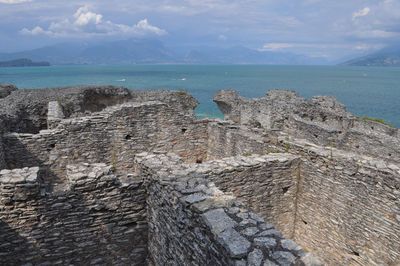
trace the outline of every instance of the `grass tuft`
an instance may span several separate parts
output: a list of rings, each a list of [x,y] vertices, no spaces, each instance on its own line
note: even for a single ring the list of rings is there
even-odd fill
[[[183,89],[178,89],[177,94],[180,95],[187,95],[188,93]]]
[[[365,116],[361,119],[366,120],[377,122],[388,126],[394,128],[394,126],[388,123],[382,119],[380,118],[373,118],[366,116]]]

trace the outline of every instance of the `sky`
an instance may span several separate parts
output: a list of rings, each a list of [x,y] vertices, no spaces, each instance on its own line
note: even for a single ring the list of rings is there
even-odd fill
[[[11,52],[36,48],[58,43],[71,42],[94,42],[120,40],[132,38],[154,38],[163,41],[167,46],[179,49],[189,49],[203,46],[212,47],[222,47],[243,46],[257,50],[289,52],[332,60],[355,54],[366,54],[391,45],[400,44],[400,0],[240,0],[154,0],[150,1],[140,0],[99,0],[95,1],[55,0],[0,0],[0,52]]]

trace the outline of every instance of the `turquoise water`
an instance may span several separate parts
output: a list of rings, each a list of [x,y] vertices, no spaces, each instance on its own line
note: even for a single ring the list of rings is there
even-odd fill
[[[201,103],[195,111],[199,117],[222,117],[217,107],[212,101],[212,95],[220,89],[235,89],[242,95],[248,97],[262,97],[269,89],[288,89],[296,91],[302,97],[310,98],[315,95],[329,95],[333,96],[346,105],[348,111],[360,116],[378,117],[383,119],[397,127],[400,127],[400,110],[399,106],[400,94],[400,68],[359,67],[317,66],[268,66],[226,65],[135,65],[131,66],[59,66],[28,68],[0,68],[0,83],[10,83],[15,85],[19,88],[36,88],[90,84],[95,85],[113,85],[124,86],[131,89],[184,89],[195,97]]]

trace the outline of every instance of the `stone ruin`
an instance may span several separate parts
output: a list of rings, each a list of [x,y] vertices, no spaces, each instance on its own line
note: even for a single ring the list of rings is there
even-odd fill
[[[40,90],[17,90],[10,86],[0,86],[0,170],[0,265],[307,265],[399,265],[400,259],[400,130],[375,122],[363,120],[345,111],[345,107],[332,97],[320,96],[307,100],[290,91],[269,91],[266,97],[255,99],[242,98],[234,91],[220,91],[213,97],[226,119],[197,120],[193,111],[198,102],[187,93],[178,91],[132,91],[121,87],[95,86],[44,89]]]

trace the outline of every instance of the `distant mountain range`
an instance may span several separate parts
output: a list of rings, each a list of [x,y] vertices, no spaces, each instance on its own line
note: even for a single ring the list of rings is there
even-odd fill
[[[304,65],[327,64],[326,60],[322,58],[314,58],[303,55],[299,55],[291,53],[280,52],[262,51],[255,50],[240,46],[230,47],[232,48],[220,49],[210,49],[205,51],[197,50],[192,50],[185,56],[184,61],[185,63],[202,64],[265,64],[288,65]]]
[[[228,48],[208,48],[192,50],[186,53],[178,53],[166,47],[161,41],[157,40],[141,39],[131,39],[105,43],[89,44],[63,43],[32,50],[13,53],[0,53],[0,60],[13,60],[17,58],[29,58],[36,61],[47,61],[54,65],[71,64],[103,64],[107,65],[128,64],[164,64],[168,63],[189,64],[275,64],[282,65],[286,64],[295,65],[304,65],[327,64],[328,62],[323,58],[316,58],[290,53],[281,52],[261,51],[255,50],[240,46]]]
[[[400,48],[397,46],[392,46],[387,48],[386,48],[372,54],[356,58],[345,62],[340,64],[340,65],[345,66],[400,66]]]
[[[36,66],[48,66],[51,64],[48,62],[33,62],[33,61],[29,59],[24,58],[22,59],[11,60],[9,61],[0,62],[0,67],[19,67]]]

